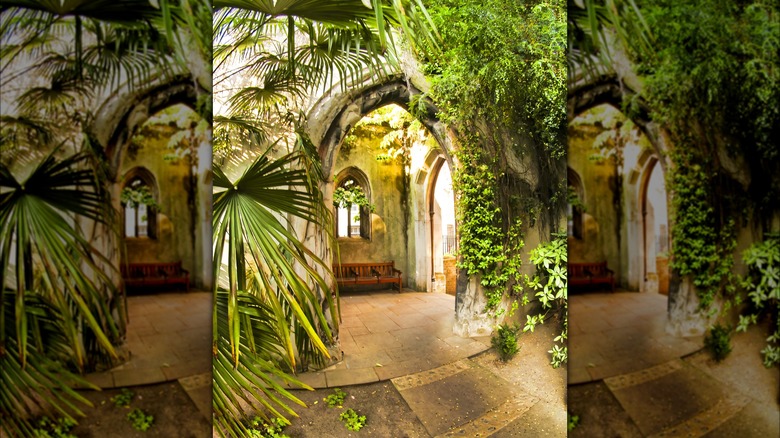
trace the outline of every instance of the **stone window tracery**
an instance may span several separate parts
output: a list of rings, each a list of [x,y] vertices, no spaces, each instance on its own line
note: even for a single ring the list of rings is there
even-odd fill
[[[367,178],[363,172],[356,168],[348,168],[343,171],[337,179],[334,201],[336,212],[335,218],[336,234],[338,238],[354,238],[371,239],[371,206],[370,189]]]
[[[127,182],[124,186],[121,194],[123,214],[123,236],[127,238],[146,238],[155,239],[157,235],[157,223],[156,218],[158,209],[156,199],[156,184],[153,176],[147,169],[137,168],[130,171],[125,178]]]
[[[568,228],[568,235],[577,239],[583,239],[584,192],[581,180],[578,174],[573,169],[567,168],[567,180],[569,196],[568,205]]]

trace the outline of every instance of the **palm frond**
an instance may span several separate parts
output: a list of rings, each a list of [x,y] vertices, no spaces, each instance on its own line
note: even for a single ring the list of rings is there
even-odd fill
[[[221,393],[215,393],[215,409],[222,426],[233,433],[242,434],[243,427],[238,419],[244,413],[238,407],[240,399],[258,409],[257,402],[277,416],[283,415],[269,404],[274,402],[286,412],[292,414],[284,403],[278,403],[275,394],[285,394],[280,387],[258,380],[271,371],[289,382],[295,380],[286,373],[295,372],[299,359],[320,362],[329,355],[321,336],[332,343],[333,333],[318,297],[324,295],[327,307],[335,311],[329,289],[320,272],[328,271],[326,265],[289,231],[284,217],[288,215],[316,223],[320,219],[314,215],[316,204],[321,201],[317,193],[309,191],[308,174],[297,165],[302,156],[295,152],[272,160],[270,147],[267,153],[261,155],[235,180],[231,180],[218,165],[214,165],[214,211],[213,215],[215,272],[226,273],[219,279],[226,291],[216,293],[224,303],[214,303],[225,308],[215,315],[215,388],[220,388]],[[263,305],[268,314],[264,318],[267,330],[275,334],[271,337],[257,335],[255,320],[246,316],[247,294]],[[251,394],[251,388],[256,387],[264,394]],[[268,369],[259,369],[257,360],[262,362]],[[296,345],[292,345],[292,331],[295,335]],[[247,366],[248,362],[256,365],[251,368]],[[249,399],[244,391],[250,391]]]
[[[17,340],[22,365],[26,360],[28,342],[24,315],[24,297],[31,289],[50,298],[64,318],[63,329],[73,353],[73,362],[82,370],[88,363],[86,342],[93,336],[101,350],[115,357],[112,341],[118,339],[121,331],[112,317],[106,298],[116,294],[115,288],[105,273],[110,261],[93,249],[80,233],[69,221],[72,214],[103,222],[106,202],[103,191],[98,190],[92,171],[78,168],[89,160],[87,154],[77,154],[61,161],[55,159],[55,150],[38,165],[24,181],[19,182],[4,165],[0,165],[0,187],[7,188],[1,196],[0,219],[0,265],[4,278],[15,278]]]
[[[0,149],[4,154],[20,148],[40,145],[41,144],[49,144],[52,140],[54,127],[49,120],[33,116],[20,116],[0,115]]]
[[[0,420],[0,431],[13,436],[34,436],[30,419],[33,412],[42,412],[71,419],[75,416],[85,416],[78,405],[93,406],[90,402],[78,393],[71,389],[72,385],[98,390],[98,388],[80,377],[70,372],[64,364],[68,363],[70,351],[66,337],[62,335],[62,323],[67,317],[58,313],[58,308],[43,296],[28,292],[24,297],[24,311],[26,324],[32,339],[27,349],[26,362],[19,360],[22,356],[13,324],[0,345]],[[4,320],[15,319],[14,303],[17,299],[14,290],[4,290],[0,299],[4,302],[0,306],[1,316]]]

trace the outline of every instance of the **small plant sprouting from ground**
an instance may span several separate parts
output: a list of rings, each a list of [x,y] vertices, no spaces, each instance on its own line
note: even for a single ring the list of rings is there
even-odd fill
[[[334,393],[329,395],[323,399],[328,405],[330,407],[340,407],[343,405],[345,398],[347,394],[339,388],[335,388]]]
[[[365,426],[367,420],[365,415],[359,415],[356,411],[351,408],[349,408],[340,414],[340,419],[345,425],[348,429],[354,431],[358,431]]]
[[[498,353],[501,360],[506,362],[516,355],[519,350],[517,339],[517,334],[521,331],[518,327],[501,324],[496,333],[491,339],[491,343]]]
[[[579,425],[580,419],[578,415],[574,415],[570,412],[568,412],[567,415],[568,419],[567,426],[567,430],[570,432]]]
[[[128,420],[130,421],[133,428],[140,431],[145,431],[149,429],[152,425],[154,421],[154,417],[145,413],[145,412],[138,408],[134,408],[127,416]]]
[[[75,436],[69,433],[72,428],[76,426],[76,422],[72,419],[63,416],[55,421],[46,416],[42,416],[37,422],[33,430],[33,436],[36,438],[76,438]]]
[[[251,423],[250,436],[254,438],[288,438],[290,437],[282,432],[287,425],[283,419],[279,418],[272,418],[270,424],[266,422],[260,417],[254,417]]]
[[[723,326],[719,323],[716,323],[710,330],[704,340],[704,344],[711,352],[715,360],[719,362],[726,358],[732,349],[731,344],[731,328],[727,326]]]
[[[110,399],[117,407],[129,407],[132,400],[135,394],[130,390],[126,388],[122,388],[121,393],[116,395]]]

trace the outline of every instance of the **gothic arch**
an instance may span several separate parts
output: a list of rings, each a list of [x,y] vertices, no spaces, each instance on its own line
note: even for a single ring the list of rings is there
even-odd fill
[[[390,104],[396,104],[408,110],[411,97],[422,92],[402,76],[396,76],[379,83],[369,84],[348,92],[339,91],[338,87],[325,94],[313,107],[309,114],[309,133],[313,142],[317,146],[323,165],[324,182],[323,191],[326,204],[331,205],[335,181],[339,181],[341,174],[333,175],[337,156],[344,139],[352,127],[370,112]],[[433,103],[424,98],[425,112],[416,116],[441,147],[429,152],[421,169],[410,177],[411,219],[409,240],[414,239],[410,246],[409,260],[413,272],[404,273],[404,278],[410,287],[426,291],[431,291],[431,258],[429,244],[431,239],[429,199],[432,194],[432,183],[445,160],[453,170],[457,165],[452,155],[455,147],[455,134],[437,119],[438,110]],[[455,296],[465,292],[465,284],[460,284]],[[325,249],[322,254],[326,257],[332,257],[332,251]],[[321,242],[326,248],[329,244]]]
[[[331,92],[317,102],[309,114],[310,125],[315,119],[318,126],[325,127],[325,131],[312,127],[310,131],[313,143],[317,146],[323,165],[323,169],[326,179],[332,177],[336,157],[345,137],[351,128],[367,114],[386,105],[393,104],[399,105],[408,111],[410,101],[412,96],[422,93],[403,77],[393,77],[385,81],[346,93]],[[449,158],[453,145],[448,129],[437,118],[438,109],[429,99],[424,99],[425,112],[416,116],[438,143]]]
[[[371,185],[368,176],[361,170],[354,166],[350,166],[341,170],[334,179],[334,190],[342,185],[345,181],[350,180],[354,181],[362,190],[369,202],[372,202]],[[371,212],[368,207],[364,206],[360,208],[359,237],[364,239],[371,240],[372,234],[372,229]],[[339,208],[335,208],[334,220],[336,226],[335,235],[338,237],[357,237],[349,235],[352,234],[347,230],[348,236],[341,236],[339,232],[340,222]]]
[[[118,93],[112,96],[103,103],[97,117],[90,130],[92,134],[104,148],[105,155],[109,163],[109,175],[115,180],[120,170],[123,156],[134,134],[151,116],[164,109],[177,104],[183,104],[195,110],[198,91],[191,78],[187,76],[176,76],[160,83],[152,84],[138,91]]]
[[[123,203],[122,208],[123,237],[127,238],[140,237],[147,237],[153,239],[157,237],[157,210],[153,207],[145,207],[142,211],[139,206],[133,207],[129,207]],[[159,202],[159,188],[156,179],[151,171],[143,167],[134,167],[126,172],[120,183],[123,190],[127,188],[147,187],[155,203]],[[139,225],[143,222],[146,229],[139,233]],[[128,229],[128,221],[131,220],[134,221]],[[146,215],[142,218],[138,215]],[[133,230],[129,234],[128,230]]]

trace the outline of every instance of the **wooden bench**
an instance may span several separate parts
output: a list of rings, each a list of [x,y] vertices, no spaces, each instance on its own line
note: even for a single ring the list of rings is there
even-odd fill
[[[363,285],[372,284],[393,283],[397,284],[399,294],[402,287],[402,272],[394,267],[394,260],[388,262],[366,263],[342,263],[333,265],[333,270],[336,280],[339,285]]]
[[[609,284],[613,293],[615,288],[614,271],[608,268],[606,262],[588,263],[573,263],[569,262],[567,267],[568,271],[568,284],[571,286],[577,286],[603,284]]]
[[[127,287],[163,286],[181,284],[185,286],[187,291],[189,291],[189,274],[187,270],[183,269],[181,261],[176,262],[164,263],[126,263],[121,265],[121,273]]]

